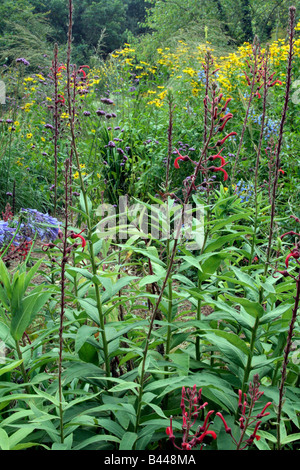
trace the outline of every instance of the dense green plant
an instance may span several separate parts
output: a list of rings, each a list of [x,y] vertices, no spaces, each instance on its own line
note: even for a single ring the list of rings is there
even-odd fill
[[[35,243],[24,262],[7,265],[0,259],[0,347],[0,446],[2,450],[34,449],[59,450],[137,450],[173,451],[174,446],[182,450],[296,449],[299,441],[299,362],[292,352],[299,338],[299,221],[294,202],[298,196],[290,193],[298,169],[289,162],[282,132],[285,128],[297,139],[291,121],[295,109],[290,103],[292,58],[294,49],[295,9],[290,7],[290,24],[285,91],[272,94],[268,51],[261,52],[256,38],[246,57],[254,86],[239,81],[240,68],[232,79],[233,100],[217,86],[223,79],[209,50],[204,55],[198,86],[194,85],[194,95],[177,85],[164,55],[159,73],[150,63],[147,76],[132,72],[133,50],[126,45],[123,64],[113,56],[106,64],[98,62],[99,73],[89,74],[89,66],[72,63],[73,1],[69,0],[68,53],[61,64],[62,51],[56,45],[51,69],[24,78],[19,67],[17,80],[12,82],[12,96],[27,94],[21,112],[14,101],[3,119],[1,139],[8,151],[1,155],[7,170],[2,177],[7,187],[0,193],[4,211],[7,200],[12,197],[17,210],[19,185],[27,183],[21,172],[28,166],[36,205],[45,180],[47,207],[63,220],[53,240],[40,240],[23,230]],[[6,260],[12,243],[12,214],[7,206],[0,228],[2,258]],[[272,140],[264,140],[269,112],[279,112],[279,130]],[[285,189],[281,157],[286,171],[293,166],[293,179]],[[195,247],[188,238],[191,226],[197,232]],[[256,89],[263,77],[262,105]],[[183,62],[187,74],[195,75],[189,63]],[[253,124],[251,120],[258,112],[263,116]],[[128,200],[124,210],[120,196]],[[23,110],[22,126],[17,120]],[[160,89],[160,97],[150,98]]]

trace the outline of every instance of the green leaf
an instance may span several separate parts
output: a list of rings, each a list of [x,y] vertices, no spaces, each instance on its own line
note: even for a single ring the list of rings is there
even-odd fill
[[[1,450],[5,451],[6,450],[10,450],[9,440],[9,436],[8,435],[4,429],[0,428],[0,446]]]
[[[15,447],[24,439],[35,430],[35,427],[31,425],[26,425],[26,427],[21,428],[9,437],[9,444],[10,450],[14,450]]]
[[[300,433],[294,433],[296,434],[289,435],[282,439],[281,442],[282,445],[289,444],[287,443],[293,442],[297,440],[300,440]]]
[[[227,338],[215,334],[209,333],[205,333],[204,335],[208,341],[212,342],[225,357],[231,362],[242,368],[244,368],[246,364],[246,357],[240,349],[230,342],[229,342]]]
[[[14,361],[3,367],[0,367],[0,376],[18,367],[23,362],[23,358],[22,360]]]
[[[133,447],[138,437],[136,433],[128,432],[126,432],[123,436],[122,441],[121,439],[119,450],[132,450]]]
[[[15,302],[12,308],[12,314],[11,327],[10,329],[12,337],[17,341],[21,339],[26,329],[33,320],[35,316],[39,313],[52,294],[53,293],[48,291],[44,292],[40,291],[44,286],[39,286],[29,295],[23,299],[19,299],[19,303]]]
[[[109,435],[97,435],[86,439],[82,442],[73,448],[73,450],[80,450],[89,446],[90,445],[100,442],[113,442],[120,443],[120,439],[117,438],[117,437]]]
[[[230,300],[239,304],[242,305],[248,314],[255,318],[261,318],[264,314],[264,310],[260,303],[252,301],[248,299],[240,297],[235,297],[228,294],[226,294],[226,297]]]

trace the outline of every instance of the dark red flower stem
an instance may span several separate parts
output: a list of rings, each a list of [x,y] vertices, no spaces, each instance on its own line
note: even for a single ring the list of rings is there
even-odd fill
[[[284,387],[287,375],[287,367],[289,360],[289,356],[292,346],[292,339],[294,334],[294,330],[298,312],[300,299],[300,268],[298,271],[298,276],[296,277],[293,276],[286,271],[285,270],[286,275],[292,277],[296,282],[296,294],[294,298],[294,304],[291,321],[289,326],[286,345],[284,350],[283,365],[282,363],[281,378],[279,388],[279,398],[277,412],[277,450],[281,450],[281,439],[280,426],[284,396]]]
[[[287,67],[285,95],[281,121],[280,122],[280,126],[278,142],[276,147],[275,162],[275,171],[271,195],[271,211],[269,235],[265,267],[264,274],[266,275],[270,258],[274,229],[274,223],[276,208],[276,197],[278,182],[278,178],[280,166],[280,156],[283,138],[283,134],[286,118],[290,93],[292,76],[293,51],[294,47],[295,23],[295,14],[296,10],[294,6],[291,6],[289,10],[290,19],[289,24],[289,47]]]
[[[58,46],[59,45],[55,44],[54,49],[54,59],[52,63],[52,71],[54,83],[54,207],[53,211],[55,217],[56,214],[57,206],[57,189],[58,167],[58,149],[59,127],[59,123],[58,100]]]
[[[69,175],[69,162],[68,158],[65,162],[65,220],[63,242],[62,254],[61,269],[61,288],[60,311],[59,343],[59,357],[58,370],[59,404],[60,426],[60,435],[61,443],[65,442],[64,441],[63,412],[62,404],[63,402],[62,377],[62,365],[63,343],[63,327],[65,307],[66,300],[65,296],[66,280],[66,264],[68,260],[68,251],[67,253],[68,245],[67,241],[68,235],[68,219],[69,203],[68,199],[69,195],[68,189]]]
[[[242,147],[243,143],[244,136],[247,126],[248,119],[251,105],[254,94],[254,89],[256,84],[257,78],[258,58],[260,49],[257,36],[255,36],[253,43],[253,68],[251,84],[250,93],[248,104],[241,134],[238,149],[236,155],[234,164],[232,169],[231,178],[233,184],[234,184],[235,174],[237,164]]]

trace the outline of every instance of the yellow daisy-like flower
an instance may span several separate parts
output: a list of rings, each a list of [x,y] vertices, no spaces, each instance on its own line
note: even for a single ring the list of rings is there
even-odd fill
[[[30,139],[34,136],[30,133],[27,133],[26,135],[27,139]]]
[[[76,179],[80,178],[79,177],[79,173],[77,170],[74,175],[73,173],[73,178]]]

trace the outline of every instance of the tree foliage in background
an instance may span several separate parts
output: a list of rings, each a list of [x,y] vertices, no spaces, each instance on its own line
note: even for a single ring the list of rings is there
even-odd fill
[[[43,61],[43,56],[49,49],[50,43],[53,33],[51,26],[42,13],[36,13],[33,7],[28,0],[2,0],[0,6],[0,63],[7,64],[18,57],[25,57],[34,66],[40,65]]]
[[[256,0],[188,0],[184,2],[177,0],[150,0],[152,6],[147,11],[147,17],[145,23],[153,31],[151,38],[163,42],[169,41],[173,38],[209,40],[214,46],[233,45],[239,46],[245,42],[251,42],[257,33],[261,41],[269,41],[273,35],[286,36],[286,11],[292,2],[299,11],[300,1],[280,0],[267,0],[263,2]]]
[[[179,39],[190,42],[211,42],[215,49],[235,48],[246,41],[251,42],[256,33],[262,42],[286,36],[286,12],[291,2],[300,10],[300,0],[266,0],[262,2],[258,0],[188,0],[184,2],[177,0],[74,0],[73,60],[78,63],[87,62],[96,55],[105,58],[109,53],[122,46],[126,41],[140,46],[141,53],[152,56],[157,47],[170,45]],[[61,50],[65,47],[67,36],[68,6],[66,0],[2,0],[0,6],[0,62],[9,63],[19,56],[25,56],[34,65],[43,62],[43,55],[53,49],[53,42],[59,42]]]

